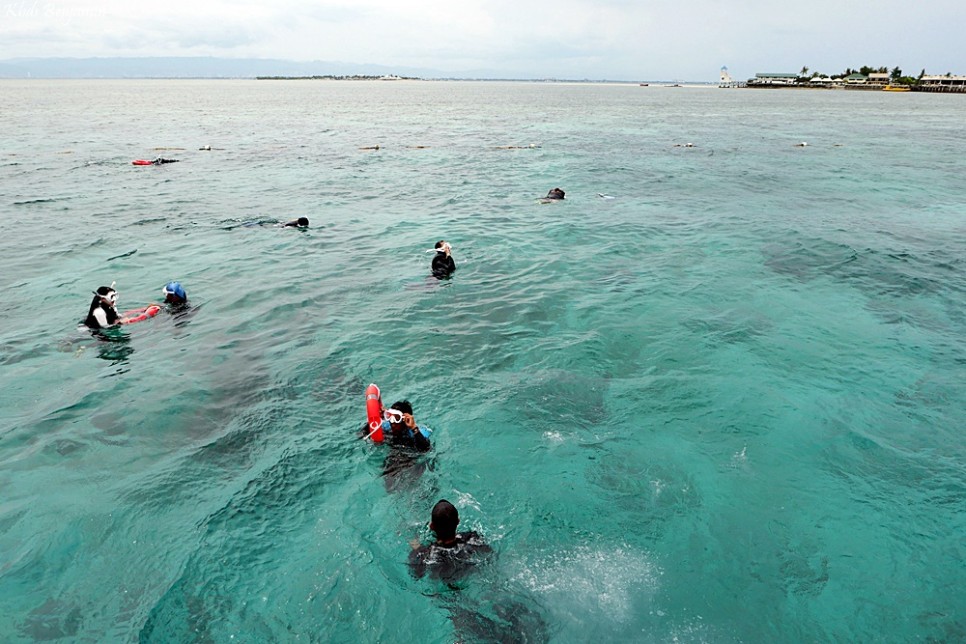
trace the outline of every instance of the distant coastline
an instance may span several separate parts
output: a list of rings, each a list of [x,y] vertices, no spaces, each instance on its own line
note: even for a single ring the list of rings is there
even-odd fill
[[[413,80],[424,80],[418,77],[406,76],[384,75],[379,76],[373,75],[357,75],[322,75],[300,76],[256,76],[254,80],[317,80],[358,81],[356,80],[369,81],[377,80],[384,81]]]
[[[843,73],[829,76],[818,72],[809,73],[808,67],[803,67],[800,72],[760,73],[743,83],[734,81],[727,72],[727,67],[722,67],[719,87],[726,88],[738,87],[760,89],[833,90],[949,93],[966,93],[966,76],[956,75],[949,73],[942,75],[927,75],[925,69],[916,77],[904,75],[899,67],[895,67],[890,72],[887,67],[874,68],[862,67],[858,71],[848,68]]]

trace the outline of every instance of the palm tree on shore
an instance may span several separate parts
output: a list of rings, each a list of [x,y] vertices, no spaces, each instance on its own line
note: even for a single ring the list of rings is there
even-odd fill
[[[807,76],[809,69],[807,66],[803,66],[800,72],[800,75],[804,77],[805,76]]]

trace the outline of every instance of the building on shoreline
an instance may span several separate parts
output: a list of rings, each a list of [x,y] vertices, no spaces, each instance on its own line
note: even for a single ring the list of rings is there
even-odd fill
[[[794,86],[799,75],[795,73],[756,73],[755,79],[749,79],[746,84],[747,87],[771,87]]]
[[[966,76],[956,75],[946,75],[942,76],[934,75],[924,75],[919,79],[919,83],[913,87],[913,91],[953,93],[966,93]]]
[[[831,77],[815,75],[810,79],[793,73],[757,73],[755,78],[748,80],[744,86],[749,88],[834,89],[901,92],[908,91],[943,93],[966,93],[966,75],[923,75],[918,80],[909,78],[896,81],[888,73],[878,72],[863,74],[856,72],[843,77]],[[721,87],[725,86],[726,68],[722,68]]]
[[[884,86],[888,84],[890,80],[890,76],[888,73],[874,72],[867,75],[866,82],[869,84],[875,85]]]

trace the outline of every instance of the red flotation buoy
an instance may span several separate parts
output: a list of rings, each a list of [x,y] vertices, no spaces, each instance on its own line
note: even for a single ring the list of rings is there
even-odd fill
[[[381,394],[378,386],[374,384],[370,384],[366,389],[366,407],[368,427],[368,438],[371,438],[375,443],[379,443],[383,442],[384,438],[382,426],[383,416],[383,408],[381,400]]]
[[[129,324],[143,321],[155,316],[160,312],[161,308],[159,305],[153,304],[147,306],[127,311],[121,314],[121,320],[123,324]]]
[[[132,161],[133,166],[134,165],[140,166],[149,165],[154,165],[153,161],[141,159],[139,159]]]

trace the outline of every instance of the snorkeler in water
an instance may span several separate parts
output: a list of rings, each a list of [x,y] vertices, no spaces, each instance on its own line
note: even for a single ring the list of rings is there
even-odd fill
[[[444,240],[440,240],[435,245],[435,255],[432,261],[431,268],[433,276],[441,280],[450,276],[456,269],[455,261],[451,255],[452,246]]]
[[[392,492],[411,486],[419,478],[429,465],[422,455],[432,449],[430,439],[432,429],[416,424],[411,403],[405,399],[394,403],[390,407],[383,410],[384,419],[381,425],[390,448],[383,464],[384,483],[387,491]],[[362,430],[368,435],[368,426]]]
[[[445,581],[453,581],[464,575],[491,553],[492,549],[476,531],[456,532],[460,520],[457,508],[447,500],[442,499],[433,507],[429,527],[434,532],[436,539],[433,543],[422,545],[415,544],[409,556],[409,562],[413,575],[421,579],[428,571],[430,576]]]
[[[292,220],[284,223],[283,226],[284,227],[307,228],[309,226],[309,222],[308,218],[304,217],[299,217],[298,219]]]
[[[94,297],[91,302],[88,314],[82,323],[91,329],[104,329],[121,323],[121,319],[116,308],[117,295],[113,282],[110,287],[102,286],[93,292]]]
[[[558,188],[554,188],[550,190],[545,198],[547,200],[565,200],[565,193],[562,189]]]
[[[180,283],[176,281],[171,281],[164,286],[162,290],[165,304],[176,305],[182,305],[187,304],[188,301],[186,292]]]

